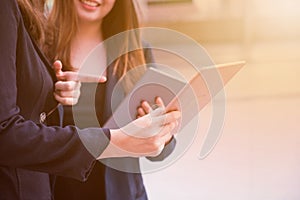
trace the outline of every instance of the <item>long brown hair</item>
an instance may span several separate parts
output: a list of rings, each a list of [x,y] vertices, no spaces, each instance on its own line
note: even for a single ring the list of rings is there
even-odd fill
[[[76,34],[78,27],[78,22],[75,5],[73,0],[56,0],[50,13],[49,18],[47,37],[47,47],[44,49],[51,60],[60,59],[64,66],[64,70],[72,70],[73,68],[70,61],[71,49],[71,42]],[[114,6],[108,15],[103,18],[102,25],[102,32],[105,40],[113,36],[122,32],[139,28],[139,23],[136,11],[132,0],[116,0]],[[120,80],[126,73],[128,71],[134,68],[145,64],[145,60],[139,33],[135,30],[134,33],[125,35],[127,38],[118,47],[114,46],[114,49],[118,49],[120,52],[127,52],[121,56],[115,61],[114,72]],[[130,89],[134,83],[141,75],[137,73],[134,73],[134,77],[124,79],[126,90]],[[126,51],[130,43],[134,42],[140,47],[139,49],[131,52]],[[138,70],[141,74],[140,70]]]
[[[44,13],[44,8],[45,0],[17,0],[18,4],[24,20],[25,25],[28,31],[31,36],[37,43],[40,47],[42,47],[44,43],[45,39],[45,25],[46,19]]]

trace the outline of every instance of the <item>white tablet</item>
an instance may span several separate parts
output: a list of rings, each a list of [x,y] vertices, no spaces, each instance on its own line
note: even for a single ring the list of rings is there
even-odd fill
[[[185,80],[179,73],[168,73],[159,69],[153,68],[149,68],[131,91],[126,96],[122,102],[117,106],[109,120],[105,123],[104,127],[109,128],[117,128],[122,127],[135,119],[137,114],[137,109],[142,101],[147,101],[153,105],[155,97],[161,97],[166,105],[167,111],[174,110],[181,110],[184,115],[182,116],[181,127],[182,128],[196,115],[201,111],[219,91],[223,89],[227,82],[245,65],[245,61],[238,61],[240,62],[229,63],[212,66],[202,67],[191,79]]]

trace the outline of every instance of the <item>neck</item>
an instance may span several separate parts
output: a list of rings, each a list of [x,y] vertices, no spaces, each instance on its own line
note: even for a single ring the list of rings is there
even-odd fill
[[[103,41],[102,33],[101,28],[101,23],[83,23],[79,21],[78,26],[78,30],[76,36],[75,35],[76,40],[80,40],[83,42],[91,41],[100,43],[101,42]]]
[[[71,56],[70,60],[72,65],[76,68],[80,66],[85,58],[90,52],[93,49],[99,44],[103,41],[102,33],[101,28],[101,24],[98,23],[97,25],[93,24],[85,24],[79,23],[78,26],[78,30],[76,34],[71,43]]]

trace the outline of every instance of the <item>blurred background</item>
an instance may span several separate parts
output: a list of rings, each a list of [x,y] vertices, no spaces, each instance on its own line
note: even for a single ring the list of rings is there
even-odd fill
[[[201,121],[197,137],[191,146],[180,159],[171,165],[157,172],[144,175],[150,200],[197,200],[201,199],[210,200],[300,200],[300,129],[299,125],[300,111],[300,1],[294,0],[253,0],[249,1],[241,0],[137,0],[137,4],[142,10],[141,15],[143,25],[147,27],[160,27],[172,29],[190,36],[206,49],[215,63],[229,62],[239,60],[247,60],[247,65],[228,84],[225,89],[227,98],[226,109],[226,116],[222,136],[211,154],[203,160],[198,159],[203,140],[211,122],[211,105],[207,106],[200,114]],[[167,56],[157,55],[157,62],[167,63],[179,69],[186,70],[184,64],[178,63]],[[190,48],[188,44],[177,44],[177,48]],[[157,42],[164,43],[164,38],[157,36]]]

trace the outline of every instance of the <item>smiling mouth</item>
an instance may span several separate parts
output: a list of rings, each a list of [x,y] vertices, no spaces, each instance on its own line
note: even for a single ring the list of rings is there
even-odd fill
[[[79,0],[80,2],[86,5],[93,7],[99,7],[101,4],[95,1],[87,0]]]

